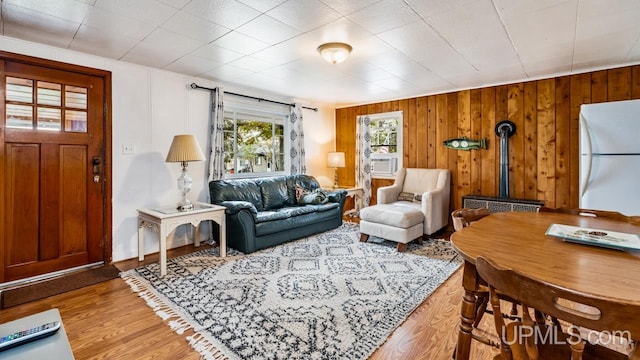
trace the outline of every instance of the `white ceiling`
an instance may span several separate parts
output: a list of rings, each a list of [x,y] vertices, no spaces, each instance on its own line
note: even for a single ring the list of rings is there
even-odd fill
[[[1,25],[3,35],[154,67],[307,100],[340,105],[402,98],[586,70],[640,62],[640,0],[95,0],[2,0]],[[316,50],[323,42],[348,42],[354,49],[345,63],[334,65],[325,62]]]

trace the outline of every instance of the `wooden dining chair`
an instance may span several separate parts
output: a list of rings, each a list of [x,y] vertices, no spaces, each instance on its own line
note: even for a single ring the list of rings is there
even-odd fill
[[[456,232],[476,221],[490,214],[489,209],[487,208],[463,208],[455,210],[451,213],[454,229]]]
[[[455,232],[459,231],[486,216],[490,215],[489,209],[485,208],[462,208],[453,211],[451,215]],[[489,301],[489,288],[485,285],[481,284],[475,294],[476,298],[475,307],[475,315],[473,324],[473,328],[477,328],[482,320],[485,313],[493,314],[494,312],[488,307]],[[485,336],[472,332],[472,338],[482,343],[499,348],[500,344]],[[512,318],[517,318],[517,304],[506,296],[502,296],[503,300],[510,302],[512,307],[509,315],[504,315]]]
[[[613,211],[599,210],[593,209],[571,208],[552,208],[543,206],[538,208],[538,212],[547,212],[562,213],[574,215],[595,217],[611,219],[613,220],[626,222],[640,224],[640,216],[627,216],[618,212]]]
[[[489,284],[490,300],[495,313],[494,319],[496,331],[501,341],[501,353],[493,359],[514,360],[554,359],[575,360],[609,360],[638,359],[636,348],[632,350],[630,355],[582,340],[579,335],[579,326],[596,331],[615,330],[628,331],[628,336],[632,339],[638,339],[640,335],[640,323],[635,319],[640,319],[640,306],[618,303],[614,300],[603,299],[569,290],[552,284],[542,282],[515,271],[502,268],[484,257],[479,257],[476,261],[476,268],[479,275]],[[507,323],[503,317],[499,315],[501,311],[500,302],[497,291],[507,295],[522,304],[523,310],[522,320],[518,320]],[[568,327],[569,332],[563,332],[560,326],[547,323],[541,313],[562,319],[573,325]],[[529,314],[529,306],[538,310],[534,321]]]

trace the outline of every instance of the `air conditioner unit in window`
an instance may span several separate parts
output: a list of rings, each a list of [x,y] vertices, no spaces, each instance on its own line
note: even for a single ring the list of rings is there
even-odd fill
[[[398,158],[375,158],[371,160],[372,172],[379,174],[394,174],[398,169]]]

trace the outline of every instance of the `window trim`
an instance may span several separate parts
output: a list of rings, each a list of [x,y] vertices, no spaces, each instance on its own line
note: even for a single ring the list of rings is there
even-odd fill
[[[280,171],[264,172],[224,174],[223,179],[243,179],[262,178],[286,175],[289,174],[290,164],[290,157],[288,156],[290,147],[290,140],[287,135],[290,129],[289,121],[290,115],[289,113],[270,106],[258,107],[240,103],[229,103],[225,102],[224,105],[223,112],[228,112],[239,113],[261,117],[282,117],[283,121],[284,158],[284,170]],[[234,133],[237,132],[237,119],[234,117]],[[234,140],[234,152],[237,152],[237,137]]]
[[[398,167],[396,171],[392,173],[377,173],[372,171],[371,177],[375,179],[395,179],[398,170],[403,167],[404,147],[404,122],[403,111],[394,111],[390,112],[380,113],[365,115],[368,116],[371,122],[388,118],[397,117],[399,120],[397,128],[397,150],[395,154],[374,154],[372,151],[371,160],[375,158],[380,159],[393,158],[397,158]]]

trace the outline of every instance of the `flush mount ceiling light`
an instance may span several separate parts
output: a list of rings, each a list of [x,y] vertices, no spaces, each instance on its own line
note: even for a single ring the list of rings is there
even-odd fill
[[[334,42],[320,45],[317,50],[323,57],[327,61],[333,64],[341,63],[343,61],[347,58],[352,49],[350,45],[343,43]]]

